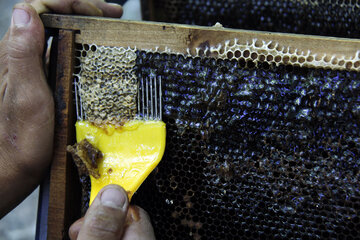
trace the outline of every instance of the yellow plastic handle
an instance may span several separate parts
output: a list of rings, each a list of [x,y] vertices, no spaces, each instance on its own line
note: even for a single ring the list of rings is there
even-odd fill
[[[104,154],[103,160],[98,163],[98,169],[101,177],[97,179],[91,176],[91,186],[90,205],[98,193],[103,187],[109,184],[117,184],[123,187],[128,192],[129,200],[147,177],[151,173],[161,160],[164,153],[166,140],[166,126],[164,122],[160,121],[141,121],[135,120],[127,122],[124,126],[119,128],[109,125],[103,127],[99,127],[85,121],[80,121],[76,123],[77,142],[87,139],[90,143]]]

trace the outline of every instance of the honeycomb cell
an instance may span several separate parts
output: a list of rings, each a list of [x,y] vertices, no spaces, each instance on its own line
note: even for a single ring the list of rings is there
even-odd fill
[[[108,47],[85,44],[82,45],[78,44],[76,53],[74,73],[76,88],[79,98],[76,100],[80,101],[81,108],[79,108],[77,114],[79,118],[86,119],[99,125],[106,123],[110,123],[118,125],[125,121],[135,118],[136,113],[137,85],[137,81],[135,73],[132,69],[134,68],[136,56],[135,51],[129,48]]]
[[[334,62],[324,58],[315,59],[312,55],[293,58],[287,53],[272,54],[256,53],[256,48],[267,47],[275,52],[276,46],[271,43],[260,44],[255,40],[250,46],[239,46],[235,43],[222,52],[218,49],[218,58],[199,57],[186,57],[181,55],[129,50],[84,44],[77,47],[77,60],[75,74],[76,83],[89,92],[80,92],[85,107],[84,112],[95,120],[110,121],[131,117],[135,112],[122,112],[126,95],[130,96],[127,109],[137,105],[135,100],[137,80],[152,75],[161,76],[163,80],[163,120],[167,125],[167,146],[163,160],[134,196],[133,201],[147,210],[151,216],[158,239],[235,239],[240,236],[244,239],[264,238],[273,239],[301,238],[306,239],[336,238],[341,239],[356,239],[360,237],[359,226],[360,196],[359,192],[360,134],[359,122],[360,114],[360,72],[307,68],[295,64],[322,61],[330,64],[350,66],[344,59]],[[88,179],[81,179],[86,193],[90,190]],[[125,83],[129,91],[121,92],[119,83]],[[87,206],[88,195],[84,194],[84,210]],[[107,106],[104,111],[93,106]]]
[[[306,34],[331,36],[360,38],[360,21],[358,17],[360,14],[360,6],[358,1],[350,1],[328,0],[324,1],[288,0],[273,1],[267,0],[239,0],[235,1],[231,0],[159,0],[153,1],[154,19],[147,19],[152,20],[207,26],[212,26],[219,22],[225,27],[243,29]]]
[[[235,239],[240,237],[244,239],[322,239],[326,238],[355,239],[360,237],[358,214],[360,210],[359,174],[360,144],[359,114],[355,106],[360,106],[360,74],[354,71],[340,71],[268,64],[248,66],[249,61],[223,59],[199,58],[161,54],[155,59],[147,52],[138,51],[135,67],[138,79],[152,73],[163,77],[164,112],[163,119],[167,124],[167,148],[155,176],[149,177],[134,196],[133,201],[147,210],[151,216],[158,239]],[[276,61],[276,57],[260,56],[262,61]],[[251,59],[252,51],[240,53]],[[296,58],[297,62],[316,59]],[[233,58],[241,55],[233,51]],[[154,202],[159,203],[156,208],[152,207]],[[289,57],[289,64],[296,60]]]

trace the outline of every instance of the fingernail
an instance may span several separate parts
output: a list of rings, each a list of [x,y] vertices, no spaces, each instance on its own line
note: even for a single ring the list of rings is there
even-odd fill
[[[26,26],[30,21],[30,16],[28,12],[22,9],[15,8],[13,11],[12,20],[13,18],[13,23],[17,26]]]
[[[102,205],[114,208],[123,208],[125,204],[126,200],[126,196],[125,196],[124,192],[114,187],[113,188],[109,188],[104,191],[101,196],[101,201]]]

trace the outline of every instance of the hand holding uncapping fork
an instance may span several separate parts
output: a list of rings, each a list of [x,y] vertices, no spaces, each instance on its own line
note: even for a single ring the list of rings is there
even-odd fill
[[[38,14],[51,11],[59,13],[114,17],[120,17],[122,13],[122,6],[107,3],[102,0],[26,0],[25,3],[21,3],[14,6],[10,28],[0,43],[0,199],[0,218],[6,214],[26,197],[40,182],[49,166],[52,155],[54,128],[54,104],[51,92],[47,84],[43,68],[42,58],[44,43],[44,28]],[[149,220],[145,212],[137,207],[129,206],[127,196],[122,188],[115,185],[104,187],[100,192],[84,218],[76,222],[70,230],[71,240],[98,239],[154,239],[153,231]]]

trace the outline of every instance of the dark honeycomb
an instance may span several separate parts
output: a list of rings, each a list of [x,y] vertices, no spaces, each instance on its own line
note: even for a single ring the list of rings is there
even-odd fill
[[[158,239],[360,239],[360,186],[359,182],[360,148],[360,73],[354,72],[302,68],[282,65],[278,67],[261,62],[256,69],[249,61],[245,67],[242,62],[207,58],[186,58],[180,55],[138,52],[136,65],[138,77],[161,76],[163,80],[164,98],[163,120],[167,125],[167,144],[165,154],[157,169],[144,183],[132,200],[149,212]]]
[[[153,7],[155,18],[150,20],[162,21],[207,26],[212,26],[218,21],[225,27],[268,31],[297,33],[359,38],[360,36],[360,3],[356,0],[280,0],[276,1],[270,0],[157,0],[152,3],[144,3],[150,0],[143,0],[143,6],[144,12],[148,12],[149,5]]]

